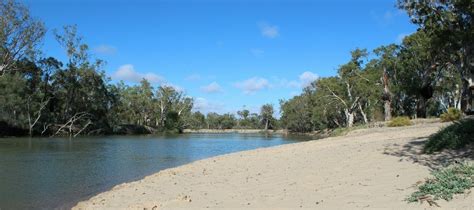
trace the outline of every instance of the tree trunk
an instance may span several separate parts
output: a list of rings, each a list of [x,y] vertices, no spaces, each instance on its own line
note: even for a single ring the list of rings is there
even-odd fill
[[[367,124],[368,123],[368,119],[367,116],[363,110],[361,105],[362,104],[358,103],[358,107],[361,114],[363,118],[364,123]]]
[[[346,123],[346,127],[348,127],[349,128],[353,126],[354,120],[354,114],[353,112],[349,112],[348,108],[347,110],[346,108],[345,110],[344,113],[345,111]]]
[[[418,100],[417,104],[416,117],[419,118],[426,118],[427,114],[426,116],[426,105],[427,99],[426,99],[422,97]]]
[[[384,106],[384,120],[386,121],[390,121],[392,117],[391,114],[391,94],[389,88],[389,80],[386,68],[384,66],[383,78],[384,90],[383,94]]]
[[[472,101],[472,92],[474,89],[474,81],[473,83],[474,78],[463,78],[462,90],[461,103],[461,109],[466,113],[470,113],[474,110],[472,110],[473,106]],[[469,76],[472,77],[472,74]]]

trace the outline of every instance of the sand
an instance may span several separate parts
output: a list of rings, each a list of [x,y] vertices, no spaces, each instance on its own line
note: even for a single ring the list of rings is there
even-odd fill
[[[298,208],[323,209],[360,209],[365,208],[414,209],[439,208],[425,203],[407,203],[404,199],[415,191],[414,184],[430,176],[430,170],[447,163],[447,160],[462,159],[472,155],[471,150],[462,152],[446,152],[433,156],[421,155],[419,151],[423,142],[430,135],[446,125],[441,123],[430,123],[401,128],[374,128],[354,131],[344,136],[234,153],[198,161],[175,168],[164,170],[138,181],[121,184],[108,191],[97,195],[86,201],[79,202],[73,209],[115,209],[119,208],[136,209],[175,209],[180,208],[199,209],[203,208],[236,209],[246,208],[267,209],[294,209]],[[437,201],[438,205],[445,209],[453,208],[462,209],[474,209],[474,195],[457,195],[451,202]]]

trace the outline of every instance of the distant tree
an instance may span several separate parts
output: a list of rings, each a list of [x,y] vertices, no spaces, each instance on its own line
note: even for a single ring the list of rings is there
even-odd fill
[[[220,118],[219,114],[218,114],[214,112],[211,112],[206,115],[207,128],[210,129],[220,129],[220,125],[219,118]]]
[[[310,98],[306,95],[299,95],[301,96],[296,96],[290,100],[286,101],[280,101],[280,106],[282,111],[282,115],[281,119],[283,126],[291,131],[298,132],[307,132],[312,131],[313,127],[312,116],[313,115],[311,103],[309,102]]]
[[[374,52],[380,58],[378,64],[382,68],[381,83],[383,86],[383,93],[381,97],[384,104],[384,121],[390,121],[392,117],[392,95],[391,91],[392,84],[390,80],[390,76],[396,74],[397,62],[397,58],[399,46],[392,44],[387,46],[382,46],[375,49]]]
[[[237,111],[238,116],[239,114],[238,126],[241,127],[249,127],[249,126],[250,123],[248,119],[250,114],[250,111],[246,109],[241,110]]]
[[[234,115],[229,113],[227,113],[220,116],[219,117],[219,129],[229,129],[233,128],[236,124],[236,120]]]
[[[190,126],[190,128],[194,129],[198,129],[207,128],[206,120],[205,115],[198,111],[193,113],[192,112],[191,116],[188,121]]]
[[[274,120],[273,116],[274,112],[273,105],[269,104],[266,104],[261,107],[260,114],[262,121],[264,125],[264,129],[267,130],[270,128],[273,118]]]

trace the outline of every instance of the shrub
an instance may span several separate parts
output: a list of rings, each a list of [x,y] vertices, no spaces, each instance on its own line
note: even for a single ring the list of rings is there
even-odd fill
[[[458,122],[454,122],[453,124],[446,127],[429,137],[428,141],[424,147],[424,153],[431,153],[436,151],[440,151],[444,149],[459,149],[470,143],[474,143],[474,119],[469,119],[467,120],[463,120]]]
[[[388,124],[389,127],[396,127],[407,126],[412,125],[412,124],[409,117],[403,116],[399,117],[396,117],[391,120]]]
[[[448,201],[452,199],[454,194],[459,194],[463,193],[467,190],[474,186],[474,165],[466,163],[462,164],[459,164],[452,166],[439,170],[432,172],[433,178],[426,179],[424,183],[418,187],[418,191],[417,191],[410,195],[407,199],[408,202],[414,202],[423,200],[430,199],[436,200],[441,199]]]
[[[460,119],[461,119],[462,113],[459,109],[453,108],[448,108],[447,112],[440,115],[441,121],[444,122],[456,121]]]

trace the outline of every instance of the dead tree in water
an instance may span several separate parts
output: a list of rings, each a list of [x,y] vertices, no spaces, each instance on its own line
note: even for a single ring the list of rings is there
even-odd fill
[[[50,98],[46,99],[46,100],[41,102],[38,110],[35,114],[36,116],[34,120],[32,120],[32,117],[30,113],[31,109],[30,105],[31,101],[31,97],[30,97],[27,102],[28,115],[29,133],[30,138],[33,134],[33,129],[41,117],[42,116],[42,112],[46,106],[49,102]]]
[[[58,128],[58,130],[51,136],[56,136],[61,133],[63,132],[67,132],[70,137],[75,137],[77,136],[85,130],[88,126],[92,124],[91,120],[89,118],[92,116],[88,113],[84,112],[81,112],[77,113],[73,116],[65,123]],[[87,119],[87,123],[75,133],[74,132],[75,128],[75,124],[77,127],[78,125],[76,122]],[[67,130],[67,131],[64,130],[68,129]]]

